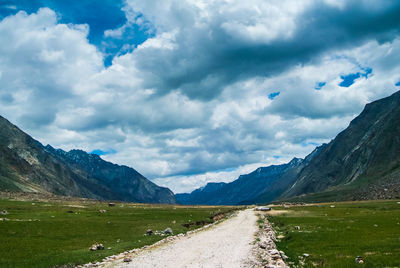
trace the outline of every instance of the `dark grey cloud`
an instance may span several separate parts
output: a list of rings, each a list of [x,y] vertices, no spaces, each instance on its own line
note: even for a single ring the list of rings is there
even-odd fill
[[[399,34],[400,18],[400,3],[396,1],[387,1],[380,3],[358,0],[360,1],[342,1],[340,7],[334,6],[323,1],[315,1],[297,14],[282,14],[293,17],[294,26],[288,25],[287,31],[293,31],[289,36],[281,35],[266,41],[260,38],[254,41],[226,30],[226,24],[247,23],[248,17],[254,13],[241,13],[239,17],[231,17],[229,12],[224,16],[218,16],[210,15],[201,27],[195,24],[204,22],[199,17],[201,11],[195,6],[173,3],[186,8],[167,10],[165,16],[190,11],[193,17],[183,19],[181,27],[174,37],[175,49],[160,51],[156,48],[136,52],[138,68],[156,79],[148,79],[144,85],[151,87],[156,87],[161,94],[178,89],[191,98],[209,100],[219,95],[226,85],[239,80],[257,76],[268,77],[279,73],[297,64],[306,64],[312,61],[317,61],[320,55],[328,51],[358,46],[369,40],[377,40],[382,43],[391,41]],[[222,12],[225,6],[221,5],[209,12]],[[138,9],[146,16],[147,9]],[[292,4],[288,2],[280,8],[288,7]],[[254,24],[262,23],[261,17],[259,23],[256,18]],[[132,1],[133,9],[136,2]],[[259,17],[267,15],[262,13]]]

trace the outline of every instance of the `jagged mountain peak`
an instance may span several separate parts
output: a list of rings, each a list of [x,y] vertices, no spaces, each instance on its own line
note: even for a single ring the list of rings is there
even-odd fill
[[[175,203],[175,198],[173,194],[168,188],[160,187],[147,179],[135,170],[126,166],[121,166],[105,161],[95,154],[90,154],[82,150],[73,150],[66,152],[60,149],[56,149],[49,145],[44,146],[22,131],[3,117],[0,117],[0,190],[36,192],[47,192],[59,195],[82,197],[152,203]]]

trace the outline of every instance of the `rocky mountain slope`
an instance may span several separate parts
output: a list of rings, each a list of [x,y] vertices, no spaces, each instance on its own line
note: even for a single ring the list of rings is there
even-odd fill
[[[325,147],[318,156],[311,160],[309,164],[300,172],[296,181],[281,197],[286,198],[312,193],[318,193],[319,198],[332,199],[361,199],[394,198],[400,197],[400,91],[389,97],[367,104],[360,115],[351,121],[350,125]]]
[[[391,96],[368,104],[360,115],[355,118],[345,130],[338,134],[336,138],[329,143],[319,147],[304,159],[293,159],[289,164],[260,168],[249,174],[240,176],[237,180],[227,184],[222,184],[216,189],[209,184],[205,187],[196,190],[189,194],[182,194],[176,195],[178,202],[185,204],[241,204],[264,203],[277,200],[331,201],[394,198],[400,198],[400,91]]]
[[[178,203],[185,204],[225,205],[230,205],[247,204],[267,202],[279,196],[282,192],[286,190],[288,185],[292,183],[298,173],[309,160],[303,159],[295,158],[287,164],[277,165],[273,165],[266,167],[261,167],[248,174],[239,176],[238,180],[228,183],[209,183],[204,187],[198,189],[188,194],[177,194],[176,196]]]
[[[169,189],[158,186],[148,180],[132,168],[116,165],[103,160],[99,156],[78,150],[73,150],[69,152],[54,149],[49,145],[45,147],[4,118],[0,116],[0,191],[47,192],[60,195],[100,199],[117,200],[152,203],[175,203],[174,195]]]

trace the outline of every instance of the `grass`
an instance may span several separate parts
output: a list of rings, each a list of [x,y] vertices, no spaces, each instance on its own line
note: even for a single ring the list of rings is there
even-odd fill
[[[0,267],[55,267],[65,265],[71,266],[100,260],[107,256],[154,243],[164,237],[157,235],[145,236],[146,229],[158,230],[162,231],[168,227],[172,228],[174,234],[182,233],[200,227],[195,224],[185,228],[182,224],[201,222],[212,222],[211,217],[219,212],[227,212],[233,209],[229,207],[189,207],[161,205],[144,205],[128,203],[117,203],[115,207],[109,207],[107,202],[79,201],[62,201],[36,202],[0,200],[0,211],[7,210],[9,215],[0,215],[0,218],[9,218],[9,221],[0,221]],[[102,243],[106,249],[99,251],[89,251],[89,247],[95,242]],[[106,210],[105,214],[98,212],[102,209]]]
[[[311,255],[305,259],[305,267],[400,267],[400,204],[396,201],[370,201],[366,202],[346,202],[293,207],[287,208],[275,206],[274,210],[286,210],[287,213],[267,217],[277,232],[277,235],[281,234],[285,236],[277,245],[278,249],[284,251],[295,265],[299,265],[299,257],[305,253]],[[365,263],[361,265],[355,263],[356,256],[362,256]],[[295,230],[295,226],[300,226],[299,230]]]

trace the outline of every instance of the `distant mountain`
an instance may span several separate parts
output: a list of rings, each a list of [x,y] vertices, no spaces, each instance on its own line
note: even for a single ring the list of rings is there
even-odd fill
[[[211,182],[203,188],[198,189],[189,194],[176,194],[177,202],[184,204],[207,204],[212,205],[227,204],[225,205],[263,203],[279,200],[304,201],[328,201],[400,198],[400,91],[391,96],[366,105],[362,113],[352,121],[349,126],[332,141],[317,148],[304,159],[293,159],[289,164],[259,168],[250,174],[242,175],[236,180],[230,183],[219,185],[216,189]]]
[[[227,205],[263,203],[279,200],[325,201],[400,198],[400,91],[389,97],[367,104],[362,113],[352,121],[349,126],[328,144],[320,146],[304,159],[295,158],[287,164],[260,167],[251,173],[241,176],[235,181],[228,183],[211,183],[188,194],[177,194],[176,199],[170,190],[156,185],[131,168],[124,166],[119,166],[103,160],[98,156],[78,150],[73,150],[68,152],[48,146],[44,146],[20,130],[5,119],[0,116],[0,190],[36,192],[49,192],[60,195],[141,202],[160,203],[173,203],[177,200],[181,204]]]
[[[267,187],[264,191],[254,198],[247,201],[246,204],[258,204],[265,203],[273,201],[277,199],[290,187],[295,183],[298,178],[299,173],[309,164],[311,160],[319,155],[321,151],[325,148],[326,144],[324,144],[314,149],[308,156],[303,159],[298,164],[293,166],[284,173],[274,184],[269,187]]]
[[[98,155],[90,154],[80,150],[73,150],[68,152],[58,149],[54,149],[50,145],[44,146],[40,143],[0,116],[0,191],[47,192],[59,195],[114,200],[153,203],[176,203],[173,193],[167,188],[160,187],[148,180],[135,170],[129,167],[116,165],[101,159]]]
[[[283,194],[281,198],[292,198],[296,196],[313,193],[308,198],[323,200],[375,199],[380,198],[400,198],[400,91],[389,97],[367,104],[361,114],[352,121],[349,126],[324,148],[318,156],[311,160],[309,164],[300,172],[295,183]]]
[[[176,194],[175,196],[178,203],[183,204],[206,204],[208,199],[210,198],[210,195],[207,193],[211,193],[211,198],[213,194],[213,193],[226,185],[226,183],[220,182],[222,183],[211,182],[206,184],[206,186],[197,189],[190,193],[186,193]]]
[[[248,174],[239,176],[238,180],[228,183],[208,183],[205,187],[195,190],[189,194],[176,194],[177,203],[186,204],[223,205],[230,205],[247,204],[267,202],[276,198],[290,186],[298,173],[309,160],[304,159],[295,158],[287,164],[277,165],[273,165],[266,167],[261,167]]]

